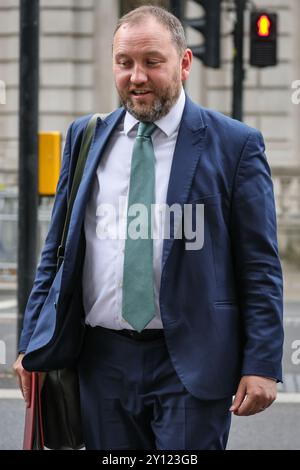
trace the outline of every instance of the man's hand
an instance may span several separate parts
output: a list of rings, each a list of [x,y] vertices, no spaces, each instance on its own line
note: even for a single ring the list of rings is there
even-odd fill
[[[31,372],[26,371],[23,367],[22,364],[22,360],[24,356],[24,354],[20,354],[15,362],[13,366],[13,368],[18,378],[20,388],[27,406],[28,407],[30,406],[31,378]]]
[[[276,380],[258,376],[247,376],[243,376],[239,384],[239,386],[232,405],[230,409],[236,416],[246,416],[253,415],[262,411],[271,405],[276,398],[277,392],[277,385]]]

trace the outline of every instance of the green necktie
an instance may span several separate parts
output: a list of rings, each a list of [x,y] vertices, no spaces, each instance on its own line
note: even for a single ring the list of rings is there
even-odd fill
[[[154,287],[153,276],[153,242],[151,234],[151,206],[154,202],[155,164],[155,157],[151,137],[157,125],[151,123],[140,122],[136,139],[134,144],[131,165],[130,183],[128,201],[127,224],[127,237],[125,243],[123,280],[123,290],[122,313],[124,319],[137,331],[142,331],[155,315]],[[129,211],[133,204],[142,204],[144,209],[141,212],[137,207],[137,212],[130,214]],[[142,236],[136,239],[130,236],[131,232],[134,227],[139,228],[136,237],[140,234]],[[145,217],[141,215],[147,213]]]

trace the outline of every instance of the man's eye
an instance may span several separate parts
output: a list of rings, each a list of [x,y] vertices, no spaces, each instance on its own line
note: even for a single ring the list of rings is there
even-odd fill
[[[148,60],[150,61],[147,61],[148,65],[158,65],[159,63],[159,61],[152,60]]]
[[[130,65],[129,61],[121,61],[123,62],[118,62],[118,66],[119,65],[122,67],[128,67]]]

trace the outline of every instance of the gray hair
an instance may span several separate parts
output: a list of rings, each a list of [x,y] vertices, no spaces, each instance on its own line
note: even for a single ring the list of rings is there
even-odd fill
[[[145,5],[130,11],[122,17],[118,21],[116,28],[114,32],[114,37],[118,30],[122,25],[127,24],[133,25],[138,24],[147,17],[152,16],[170,32],[172,40],[178,51],[180,56],[182,56],[187,48],[187,44],[184,29],[181,23],[178,18],[171,13],[165,9],[161,7],[152,5]]]

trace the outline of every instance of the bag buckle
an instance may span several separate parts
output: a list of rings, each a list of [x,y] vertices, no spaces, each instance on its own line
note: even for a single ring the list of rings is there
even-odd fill
[[[64,251],[65,251],[63,246],[61,245],[60,245],[57,250],[57,268],[58,270],[60,266],[64,259]]]

